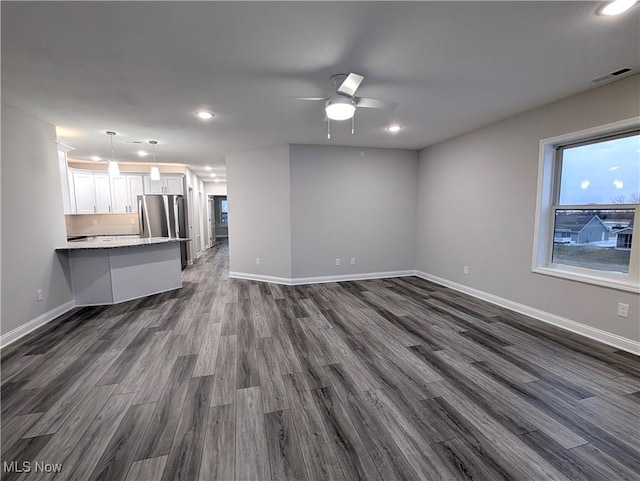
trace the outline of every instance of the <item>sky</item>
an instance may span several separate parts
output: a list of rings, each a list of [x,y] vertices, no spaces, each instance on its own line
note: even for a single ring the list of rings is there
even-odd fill
[[[640,133],[631,136],[565,149],[563,155],[561,179],[560,205],[583,204],[602,204],[621,203],[615,200],[623,196],[628,204],[632,195],[640,195]]]

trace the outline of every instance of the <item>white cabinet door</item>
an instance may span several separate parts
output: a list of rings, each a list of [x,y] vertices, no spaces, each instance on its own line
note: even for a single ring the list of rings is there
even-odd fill
[[[144,194],[164,194],[164,186],[162,180],[162,176],[161,179],[156,181],[150,179],[150,176],[146,175],[144,177]]]
[[[179,175],[163,174],[158,181],[151,180],[149,175],[144,175],[144,194],[163,194],[184,195],[183,182],[183,176]]]
[[[96,212],[96,202],[94,176],[92,173],[73,172],[73,182],[75,190],[76,212],[79,214],[92,214]]]
[[[129,202],[128,179],[124,176],[119,176],[115,177],[111,177],[111,187],[112,209],[112,213],[124,213],[129,212]]]
[[[163,178],[165,189],[165,193],[168,194],[179,195],[183,195],[184,191],[183,190],[183,177],[180,175],[165,175]]]
[[[129,212],[137,213],[138,209],[138,203],[137,199],[139,195],[144,195],[143,176],[139,175],[132,175],[127,177],[128,186],[129,192]]]
[[[108,174],[94,174],[95,187],[96,211],[98,213],[111,213],[111,198],[110,179]]]
[[[68,178],[69,193],[70,199],[70,214],[76,214],[77,212],[76,200],[76,196],[73,173],[69,171],[67,174]]]

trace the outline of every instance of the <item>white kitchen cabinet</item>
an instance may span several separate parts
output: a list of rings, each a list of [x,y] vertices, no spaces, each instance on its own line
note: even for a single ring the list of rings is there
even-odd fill
[[[96,174],[89,172],[82,172],[73,172],[73,185],[74,193],[70,197],[75,199],[75,213],[80,214],[107,213],[111,212],[111,203],[110,180],[108,174]]]
[[[128,175],[127,180],[129,192],[130,197],[129,212],[136,213],[138,212],[138,204],[137,200],[138,196],[144,194],[143,181],[143,175]]]
[[[61,183],[63,206],[64,214],[70,214],[75,213],[75,204],[72,204],[71,195],[71,191],[70,184],[71,186],[69,171],[68,173],[67,156],[66,151],[62,150],[58,150],[58,160]]]
[[[123,176],[111,177],[112,213],[137,213],[137,196],[143,194],[143,182],[142,175],[121,175]]]
[[[158,180],[152,180],[149,175],[144,175],[144,194],[164,194],[164,189],[163,176]]]
[[[70,205],[69,206],[70,211],[68,212],[65,211],[65,214],[76,214],[77,212],[76,199],[76,195],[74,183],[74,179],[73,172],[69,171],[67,173],[68,183],[67,185],[69,196]]]
[[[159,181],[152,181],[149,175],[139,174],[127,174],[111,177],[108,173],[68,169],[68,182],[70,209],[70,213],[84,214],[107,213],[137,213],[138,209],[137,199],[139,195],[148,194],[161,194],[184,195],[184,175],[178,174],[162,174]]]
[[[184,195],[183,182],[183,176],[179,175],[165,175],[163,179],[165,186],[165,194]]]
[[[162,174],[159,181],[151,180],[149,175],[144,175],[144,194],[163,194],[184,195],[184,190],[183,186],[184,182],[184,178],[182,175],[166,174]]]
[[[93,173],[79,172],[73,172],[73,184],[75,191],[76,213],[81,214],[91,214],[96,213],[96,201],[94,175]]]
[[[124,176],[111,177],[111,189],[113,213],[124,213],[128,212],[130,200],[127,184],[127,178]]]
[[[109,213],[112,211],[111,204],[111,191],[110,178],[108,174],[94,174],[96,205],[96,213]]]

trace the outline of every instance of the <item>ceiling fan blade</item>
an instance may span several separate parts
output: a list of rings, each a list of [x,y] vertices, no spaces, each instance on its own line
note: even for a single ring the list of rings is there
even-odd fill
[[[298,100],[317,101],[326,101],[327,99],[326,97],[320,98],[322,97],[294,97],[294,99]]]
[[[357,97],[354,97],[354,102],[356,107],[369,108],[389,110],[392,110],[396,108],[398,104],[394,102],[385,101],[377,99]]]
[[[347,77],[337,89],[337,92],[348,95],[349,96],[353,96],[360,85],[364,78],[363,76],[354,73],[350,73]]]

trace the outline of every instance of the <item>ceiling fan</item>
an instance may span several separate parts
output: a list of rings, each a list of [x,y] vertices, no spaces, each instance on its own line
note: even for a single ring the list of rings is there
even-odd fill
[[[339,121],[352,119],[352,134],[354,134],[354,126],[355,112],[357,108],[367,108],[393,110],[398,104],[382,100],[355,96],[357,90],[365,77],[355,73],[347,74],[337,74],[332,76],[330,80],[330,91],[328,97],[321,98],[317,97],[299,97],[298,99],[304,100],[321,101],[325,101],[325,111],[328,129],[326,138],[330,139],[330,121],[333,120]]]

